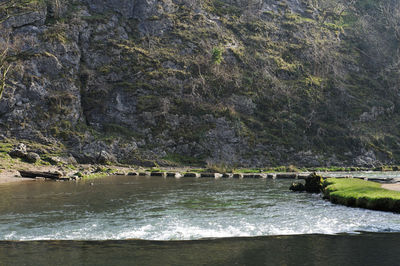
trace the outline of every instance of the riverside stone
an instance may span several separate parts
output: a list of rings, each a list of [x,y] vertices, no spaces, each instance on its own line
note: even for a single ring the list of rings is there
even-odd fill
[[[140,171],[139,176],[150,176],[150,173],[148,172],[141,172]]]
[[[177,172],[176,173],[172,172],[169,172],[165,175],[168,177],[173,177],[177,179],[181,178],[183,175],[181,173]]]
[[[298,174],[297,177],[297,179],[303,179],[303,180],[307,178],[309,175],[310,174]]]
[[[292,173],[278,173],[277,175],[276,173],[276,178],[279,179],[296,179],[297,175],[298,174]]]
[[[220,173],[216,173],[215,172],[214,177],[217,179],[222,177],[222,174]]]
[[[29,152],[29,154],[28,152],[24,158],[27,162],[31,163],[35,163],[39,161],[40,160],[40,156],[36,153],[32,152]]]
[[[233,178],[237,178],[242,179],[244,178],[244,174],[240,173],[235,173],[237,174],[233,174]]]
[[[24,157],[28,154],[27,153],[26,145],[22,143],[16,145],[13,150],[9,152],[9,155],[14,158],[26,158]]]
[[[185,172],[184,177],[189,177],[200,178],[201,174],[200,176],[200,173],[186,173]]]
[[[267,175],[265,174],[247,174],[249,175],[245,175],[244,178],[249,178],[262,179],[267,177]]]
[[[167,177],[167,173],[163,172],[151,172],[150,176],[166,177]]]
[[[98,163],[103,164],[111,163],[116,162],[116,160],[115,156],[111,154],[104,150],[102,150],[99,155],[97,159]]]
[[[216,177],[216,173],[202,173],[201,172],[200,177],[205,178],[215,178]]]
[[[292,191],[299,192],[305,191],[305,187],[304,184],[300,183],[292,183],[292,184],[289,189]]]
[[[309,192],[310,193],[319,193],[322,191],[323,185],[323,180],[322,176],[315,174],[317,173],[311,173],[305,180],[305,191]]]
[[[317,173],[312,173],[306,178],[305,179],[305,184],[300,183],[296,182],[291,185],[289,189],[293,191],[305,191],[309,193],[318,193],[322,192],[323,188],[323,180],[322,176],[315,174]]]

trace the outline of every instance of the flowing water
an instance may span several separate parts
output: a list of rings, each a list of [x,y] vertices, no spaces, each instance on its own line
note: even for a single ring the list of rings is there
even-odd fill
[[[31,255],[41,260],[40,253],[52,254],[54,260],[70,257],[78,259],[72,265],[77,263],[99,265],[108,260],[92,254],[102,253],[119,254],[127,258],[150,259],[155,254],[164,261],[171,259],[171,264],[183,264],[173,260],[188,259],[184,256],[173,256],[174,252],[190,255],[203,254],[202,259],[210,259],[207,254],[220,251],[220,257],[206,263],[229,265],[234,256],[228,260],[221,253],[228,252],[249,253],[248,261],[242,261],[241,265],[256,261],[256,256],[249,256],[254,250],[261,250],[275,245],[293,248],[294,254],[308,254],[303,247],[314,249],[320,256],[324,256],[317,244],[321,242],[329,249],[329,245],[337,244],[366,243],[357,250],[368,247],[383,248],[372,243],[391,243],[390,247],[400,247],[400,234],[392,232],[400,232],[400,215],[396,214],[352,208],[332,204],[322,199],[320,195],[288,192],[291,180],[235,179],[207,179],[117,176],[79,182],[32,182],[16,184],[5,184],[0,186],[0,259],[6,266],[18,261],[18,265],[30,265]],[[264,264],[266,252],[257,261]],[[376,232],[381,234],[360,234],[359,232]],[[329,234],[348,233],[344,235],[329,236]],[[198,253],[203,248],[207,253]],[[69,240],[59,242],[53,240]],[[39,264],[52,265],[44,262]],[[280,257],[285,257],[283,252]]]

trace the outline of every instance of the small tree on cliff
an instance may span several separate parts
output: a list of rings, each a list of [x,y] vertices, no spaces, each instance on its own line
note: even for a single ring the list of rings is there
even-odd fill
[[[11,42],[10,38],[10,34],[9,30],[4,28],[0,26],[0,101],[2,97],[7,85],[8,77],[11,71],[15,66],[15,56],[12,56],[19,50],[18,47],[22,44],[22,40],[17,39]]]
[[[223,50],[221,48],[217,47],[215,47],[214,49],[213,47],[212,54],[212,61],[213,63],[218,65],[222,62],[223,58]]]
[[[7,76],[11,68],[11,63],[10,65],[7,61],[8,48],[5,48],[2,52],[1,50],[0,61],[0,100],[2,97],[3,93],[5,89],[6,84]]]

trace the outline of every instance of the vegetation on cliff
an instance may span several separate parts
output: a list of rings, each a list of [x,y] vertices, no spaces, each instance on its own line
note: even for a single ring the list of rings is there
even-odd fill
[[[110,160],[152,166],[190,164],[194,165],[223,164],[231,167],[293,164],[304,166],[345,165],[372,166],[382,163],[398,163],[400,159],[400,137],[397,122],[400,113],[399,80],[400,45],[399,3],[393,0],[373,1],[366,0],[268,1],[243,0],[234,2],[216,0],[154,1],[63,1],[54,0],[32,1],[4,1],[0,6],[1,33],[12,41],[20,40],[25,44],[13,52],[13,61],[22,66],[20,70],[10,72],[0,105],[0,128],[5,137],[29,140],[47,145],[62,141],[66,155],[70,153],[81,162],[96,162],[100,153],[106,152]]]

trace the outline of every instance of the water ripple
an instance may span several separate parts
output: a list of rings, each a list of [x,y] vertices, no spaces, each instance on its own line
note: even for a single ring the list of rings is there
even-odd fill
[[[0,195],[0,240],[39,240],[58,239],[81,240],[130,239],[166,240],[186,240],[208,238],[274,235],[355,233],[360,231],[377,232],[400,232],[400,215],[338,206],[325,201],[318,195],[291,193],[287,191],[290,181],[254,180],[229,180],[185,179],[181,180],[137,177],[130,181],[131,177],[116,177],[93,181],[102,185],[88,186],[83,183],[51,187],[51,183],[30,184],[31,188],[23,190],[17,186],[10,186],[8,193]],[[12,202],[3,197],[14,195]]]

